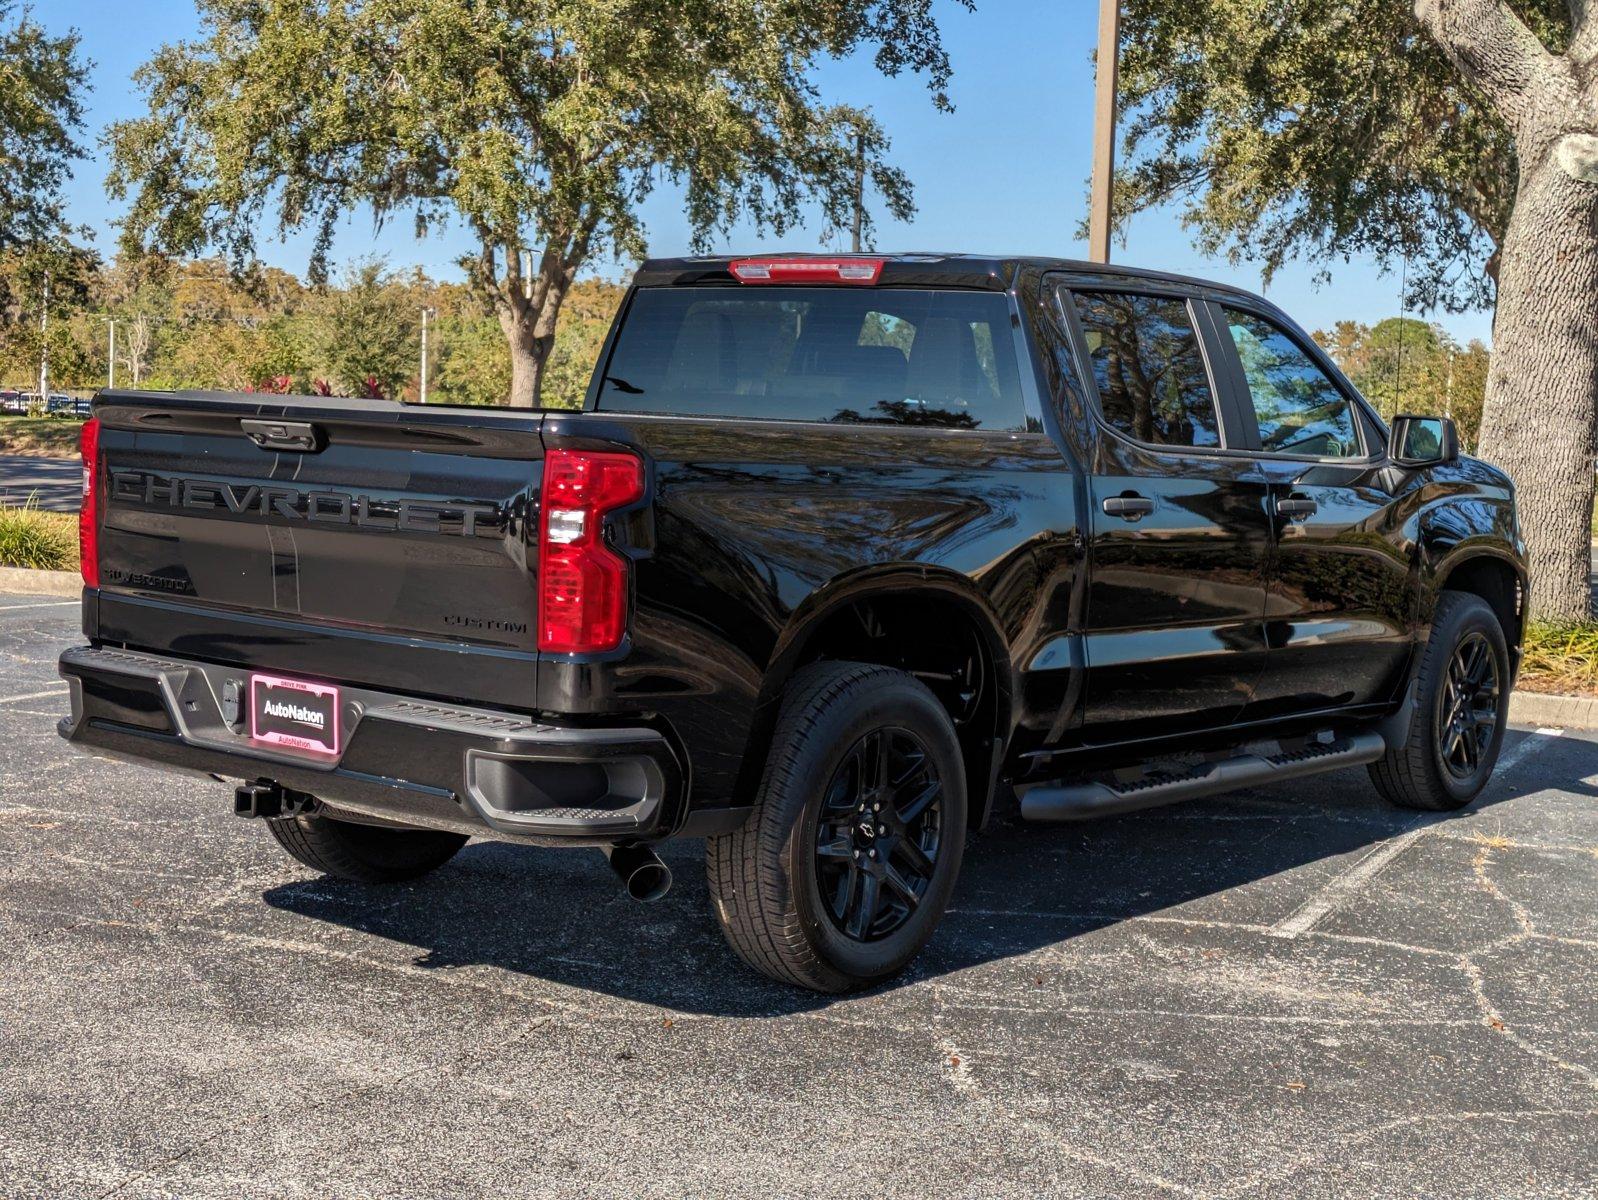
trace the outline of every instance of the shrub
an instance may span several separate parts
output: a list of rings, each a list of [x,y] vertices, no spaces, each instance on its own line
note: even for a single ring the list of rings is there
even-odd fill
[[[1568,625],[1532,622],[1527,629],[1524,641],[1524,655],[1521,674],[1531,685],[1540,689],[1577,692],[1598,692],[1598,622]]]
[[[77,520],[73,515],[41,511],[31,499],[26,505],[19,507],[0,505],[0,566],[63,570],[73,568],[78,561]]]

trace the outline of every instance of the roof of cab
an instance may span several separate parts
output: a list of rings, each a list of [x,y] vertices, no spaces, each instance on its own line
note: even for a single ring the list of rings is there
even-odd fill
[[[961,287],[1000,291],[1010,290],[1022,269],[1057,272],[1089,279],[1158,282],[1193,290],[1247,296],[1253,293],[1225,284],[1143,268],[1043,256],[997,255],[932,252],[909,252],[848,254],[767,252],[756,255],[724,255],[646,259],[633,278],[638,287],[730,283],[734,281],[727,264],[749,257],[765,259],[814,259],[833,260],[856,257],[884,261],[877,286]]]

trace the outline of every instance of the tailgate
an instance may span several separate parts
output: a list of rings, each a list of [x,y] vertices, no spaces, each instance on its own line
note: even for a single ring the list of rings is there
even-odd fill
[[[140,649],[462,701],[528,708],[534,697],[536,659],[536,552],[530,556],[527,526],[542,472],[541,414],[479,409],[424,409],[392,402],[286,397],[130,393],[104,394],[94,410],[100,419],[100,594],[90,611],[90,636]]]

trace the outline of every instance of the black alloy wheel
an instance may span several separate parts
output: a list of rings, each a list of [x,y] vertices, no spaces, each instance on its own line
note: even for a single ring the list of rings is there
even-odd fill
[[[1420,654],[1403,705],[1393,716],[1404,718],[1398,729],[1383,734],[1388,741],[1385,756],[1369,766],[1371,778],[1384,797],[1399,806],[1424,811],[1453,811],[1471,802],[1489,782],[1502,745],[1507,722],[1508,694],[1513,677],[1509,648],[1500,616],[1480,595],[1445,590],[1437,598],[1428,639]]]
[[[856,743],[841,762],[827,788],[817,824],[815,847],[817,878],[828,915],[836,928],[855,941],[872,942],[897,932],[919,906],[934,876],[942,835],[942,780],[927,749],[915,734],[901,728],[873,729]]]
[[[1486,636],[1474,630],[1459,641],[1450,660],[1443,685],[1439,690],[1436,717],[1436,743],[1443,767],[1456,780],[1471,781],[1480,769],[1496,732],[1502,695],[1497,658]]]
[[[773,979],[823,992],[838,993],[880,984],[902,970],[926,944],[949,905],[961,864],[968,820],[964,753],[950,712],[924,681],[894,667],[843,661],[821,661],[802,668],[787,685],[753,810],[740,828],[706,842],[707,881],[714,910],[730,946],[746,964]]]

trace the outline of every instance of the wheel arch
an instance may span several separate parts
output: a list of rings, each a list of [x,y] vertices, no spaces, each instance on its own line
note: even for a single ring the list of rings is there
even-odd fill
[[[795,609],[776,642],[764,676],[739,776],[738,793],[748,795],[758,787],[784,691],[796,671],[813,662],[828,660],[872,662],[909,671],[929,685],[953,718],[966,765],[969,816],[972,827],[981,828],[991,814],[995,781],[1014,722],[1015,670],[996,616],[984,595],[969,578],[951,570],[911,564],[903,566],[869,568],[843,576],[816,590]]]
[[[1499,619],[1510,651],[1512,670],[1518,669],[1521,645],[1525,625],[1526,579],[1523,565],[1507,552],[1491,546],[1466,546],[1457,548],[1438,563],[1433,573],[1430,610],[1434,610],[1437,598],[1444,591],[1464,592],[1478,596],[1490,606]],[[1429,625],[1431,614],[1429,610],[1426,618]]]

